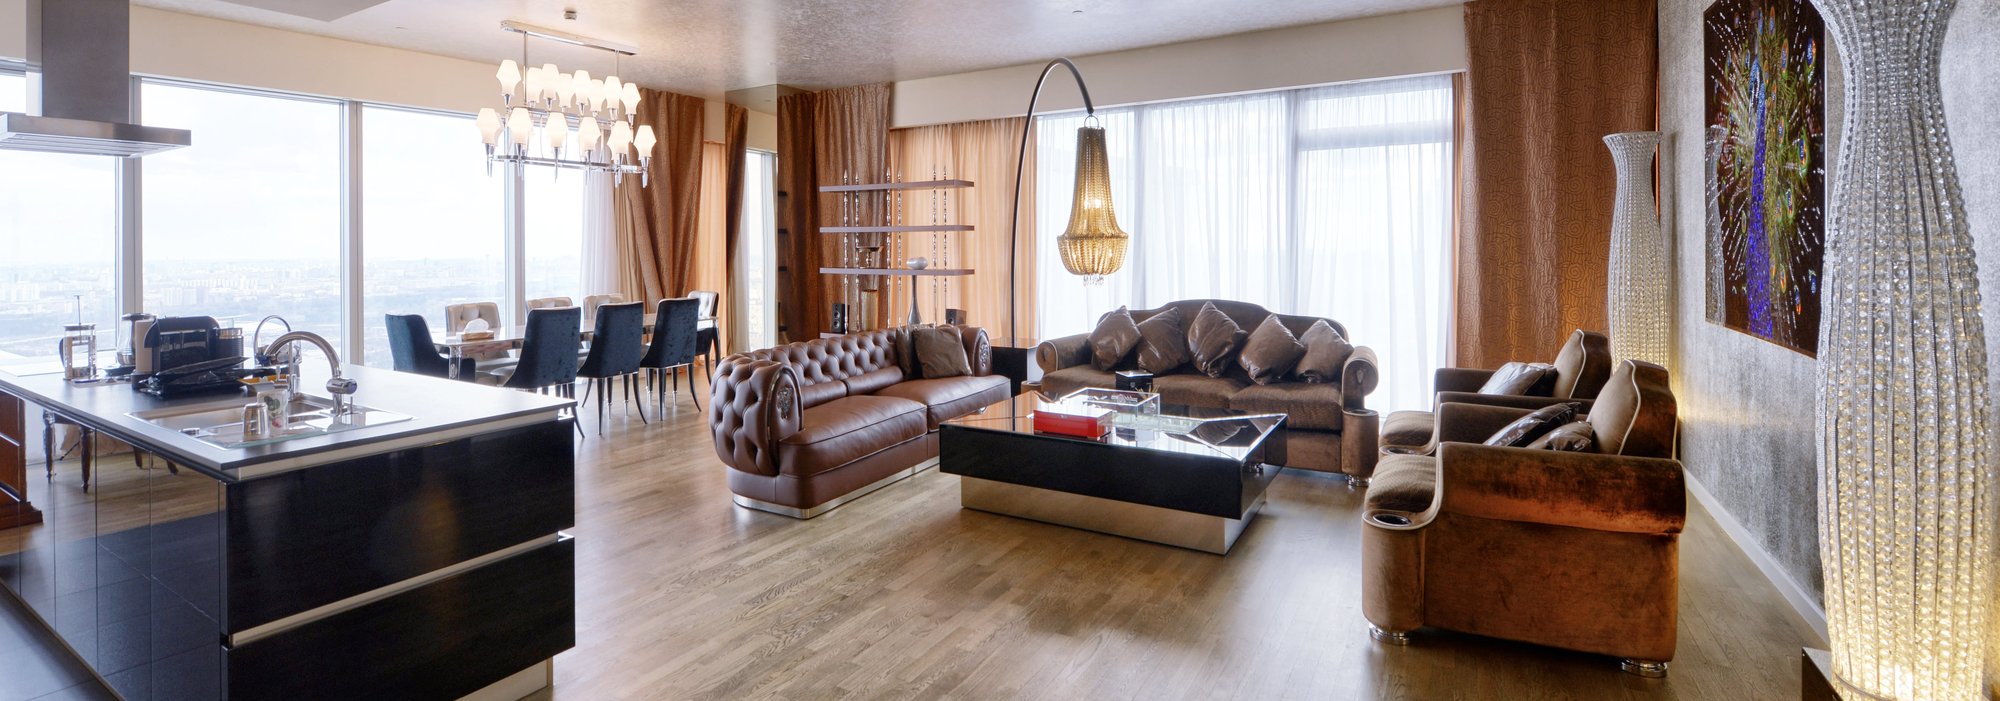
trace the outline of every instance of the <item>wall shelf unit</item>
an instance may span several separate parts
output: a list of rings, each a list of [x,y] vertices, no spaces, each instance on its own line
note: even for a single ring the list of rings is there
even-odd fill
[[[929,276],[952,277],[968,276],[976,272],[971,269],[937,269],[933,268],[919,269],[897,268],[846,268],[822,267],[819,272],[826,274],[869,276],[915,276],[924,277]]]
[[[869,330],[886,318],[884,307],[898,289],[907,290],[907,324],[921,324],[919,297],[920,287],[942,303],[952,279],[972,275],[975,270],[950,267],[951,248],[946,236],[974,232],[973,225],[953,223],[952,203],[961,191],[974,186],[973,181],[945,177],[922,181],[899,181],[894,175],[879,183],[851,182],[819,186],[819,193],[835,196],[836,202],[821,206],[836,225],[818,227],[818,234],[837,236],[832,264],[817,268],[821,274],[838,276],[838,294],[830,317],[834,334]],[[905,268],[905,261],[924,257],[930,268]]]

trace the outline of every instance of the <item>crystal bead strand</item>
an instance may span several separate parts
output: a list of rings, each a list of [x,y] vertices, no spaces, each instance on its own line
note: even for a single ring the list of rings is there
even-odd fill
[[[1984,329],[1971,238],[1946,129],[1939,79],[1940,49],[1955,0],[1817,0],[1840,51],[1845,83],[1845,116],[1827,233],[1826,288],[1819,369],[1819,535],[1834,672],[1845,695],[1856,698],[1961,699],[1980,697],[1992,586],[1989,570],[1996,519]]]
[[[1706,250],[1708,271],[1723,271],[1725,266],[1724,243],[1722,232],[1720,202],[1721,180],[1716,174],[1723,150],[1727,144],[1728,129],[1721,126],[1709,126],[1706,132],[1705,149],[1705,168]],[[1725,299],[1727,275],[1712,273],[1706,276],[1707,289],[1705,296],[1706,318],[1719,323],[1725,319]]]
[[[1639,359],[1669,367],[1671,298],[1666,277],[1665,247],[1652,194],[1652,160],[1660,138],[1657,131],[1612,134],[1603,137],[1614,159],[1617,181],[1609,255],[1607,308],[1611,349],[1615,359]]]

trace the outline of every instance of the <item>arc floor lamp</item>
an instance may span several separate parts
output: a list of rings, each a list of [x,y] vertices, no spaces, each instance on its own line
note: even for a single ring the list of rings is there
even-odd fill
[[[1019,207],[1026,151],[1040,93],[1050,74],[1059,66],[1067,68],[1075,80],[1083,100],[1087,116],[1085,125],[1078,129],[1076,178],[1071,218],[1065,232],[1057,238],[1058,249],[1066,269],[1072,274],[1084,276],[1086,284],[1095,284],[1122,268],[1128,251],[1130,238],[1117,224],[1113,207],[1104,129],[1096,124],[1094,104],[1078,68],[1068,58],[1056,58],[1044,67],[1036,83],[1025,117],[1018,157],[1009,243],[1009,333],[1018,339],[1017,308]]]

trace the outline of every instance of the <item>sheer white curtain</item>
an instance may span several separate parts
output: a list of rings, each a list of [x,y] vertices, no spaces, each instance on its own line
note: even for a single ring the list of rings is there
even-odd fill
[[[614,183],[612,174],[598,171],[586,171],[584,177],[582,217],[583,221],[582,248],[581,292],[583,296],[619,293],[632,297],[632,292],[619,289],[620,281],[616,258],[617,252],[614,216]],[[580,296],[575,301],[581,305],[584,298]]]
[[[1178,299],[1219,298],[1252,302],[1283,313],[1330,317],[1346,326],[1354,342],[1375,349],[1382,360],[1383,381],[1369,405],[1380,410],[1428,408],[1431,376],[1446,358],[1449,311],[1447,254],[1451,232],[1452,101],[1450,76],[1432,76],[1167,103],[1100,111],[1111,158],[1114,205],[1134,244],[1125,269],[1092,289],[1064,270],[1053,246],[1041,246],[1038,333],[1042,339],[1088,331],[1100,315],[1123,304],[1145,309]],[[1037,235],[1050,240],[1066,227],[1075,158],[1075,131],[1086,119],[1074,113],[1039,119]]]

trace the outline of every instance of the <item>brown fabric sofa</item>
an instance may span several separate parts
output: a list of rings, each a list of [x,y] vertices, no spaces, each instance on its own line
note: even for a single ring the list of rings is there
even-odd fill
[[[1378,361],[1373,350],[1358,345],[1343,366],[1338,383],[1314,384],[1294,380],[1256,386],[1233,358],[1226,376],[1211,379],[1189,364],[1172,373],[1154,377],[1154,388],[1165,402],[1199,407],[1287,414],[1284,456],[1272,456],[1279,465],[1344,474],[1355,485],[1364,487],[1375,470],[1379,414],[1364,407],[1365,398],[1379,383]],[[1045,341],[1036,348],[1037,361],[1043,371],[1042,392],[1056,398],[1085,387],[1115,387],[1115,374],[1092,367],[1088,333]],[[1255,304],[1224,300],[1186,300],[1149,310],[1130,310],[1134,320],[1139,323],[1170,308],[1179,308],[1183,320],[1194,320],[1205,303],[1212,303],[1247,333],[1274,314]],[[1303,335],[1319,317],[1275,315],[1294,336]],[[1325,319],[1343,337],[1353,341],[1340,323]]]
[[[1552,363],[1556,369],[1554,381],[1544,391],[1521,395],[1481,394],[1477,392],[1493,375],[1496,369],[1441,368],[1436,371],[1434,381],[1435,407],[1448,402],[1454,402],[1536,409],[1560,402],[1574,401],[1589,406],[1611,374],[1613,361],[1605,334],[1578,329],[1571,334]],[[1429,454],[1435,449],[1437,417],[1435,411],[1394,411],[1382,422],[1380,448],[1387,453]]]
[[[938,455],[936,431],[940,422],[977,411],[1009,397],[1007,378],[991,374],[991,343],[982,328],[959,328],[972,375],[922,380],[907,352],[908,328],[888,329],[795,343],[728,356],[718,364],[712,385],[709,417],[716,453],[728,467],[729,486],[740,506],[807,519],[918,471]]]
[[[1666,371],[1656,364],[1627,360],[1617,368],[1588,414],[1598,453],[1482,446],[1483,439],[1531,410],[1449,402],[1440,408],[1441,443],[1436,456],[1386,455],[1365,501],[1362,564],[1364,612],[1376,640],[1404,645],[1409,631],[1428,626],[1624,658],[1626,672],[1662,677],[1675,651],[1678,583],[1677,546],[1686,511],[1684,475],[1674,453],[1677,414]]]

